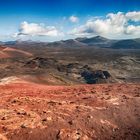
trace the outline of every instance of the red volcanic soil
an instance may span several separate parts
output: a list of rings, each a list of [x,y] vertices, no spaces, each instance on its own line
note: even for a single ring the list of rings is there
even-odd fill
[[[28,57],[32,56],[32,54],[28,52],[16,49],[3,46],[0,46],[0,58],[9,58],[22,57]]]
[[[7,47],[5,47],[0,45],[0,58],[8,58],[9,56],[9,55],[2,51]]]
[[[94,85],[66,86],[47,86],[39,85],[31,83],[11,83],[4,85],[0,85],[0,139],[5,140],[57,140],[101,140],[136,140],[140,139],[140,84],[116,84]]]
[[[21,57],[28,57],[32,56],[32,54],[28,52],[16,49],[12,48],[6,47],[3,51],[7,53],[12,57],[12,56]]]
[[[4,49],[5,49],[5,47],[1,45],[0,46],[0,51]]]

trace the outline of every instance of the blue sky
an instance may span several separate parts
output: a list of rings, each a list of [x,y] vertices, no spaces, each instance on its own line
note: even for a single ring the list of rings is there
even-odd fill
[[[46,41],[53,41],[63,39],[73,38],[77,37],[101,35],[110,38],[125,38],[140,37],[140,0],[0,0],[0,40],[14,40],[18,39],[29,40],[27,39]],[[114,33],[110,33],[110,29],[114,29]]]

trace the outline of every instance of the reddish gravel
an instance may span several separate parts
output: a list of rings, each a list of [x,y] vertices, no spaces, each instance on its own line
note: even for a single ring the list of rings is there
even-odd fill
[[[115,140],[140,140],[140,84],[115,84],[93,85],[65,86],[47,86],[39,85],[31,83],[14,83],[12,84],[0,85],[0,139],[5,140],[95,140]]]

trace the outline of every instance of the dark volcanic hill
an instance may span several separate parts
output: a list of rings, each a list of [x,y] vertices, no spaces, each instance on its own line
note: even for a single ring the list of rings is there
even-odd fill
[[[113,40],[105,38],[100,36],[95,36],[97,37],[87,38],[77,38],[76,40],[85,44],[89,46],[94,46],[101,47],[105,48],[104,47],[116,49],[140,49],[140,41],[139,37],[138,39],[134,39],[118,40]]]
[[[101,44],[106,44],[110,42],[111,40],[108,39],[100,36],[95,36],[97,37],[87,38],[77,38],[76,40],[83,43],[90,45]]]
[[[137,39],[131,40],[133,39],[129,39],[127,40],[121,40],[116,42],[111,45],[111,48],[116,49],[140,49],[140,41]]]

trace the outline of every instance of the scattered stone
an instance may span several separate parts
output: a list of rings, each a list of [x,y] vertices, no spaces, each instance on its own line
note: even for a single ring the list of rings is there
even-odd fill
[[[128,99],[130,98],[125,95],[121,96],[124,98],[122,99]]]
[[[68,122],[70,125],[73,125],[73,121],[72,120]]]
[[[7,127],[3,126],[2,129],[3,131],[7,131]]]
[[[97,92],[92,90],[91,89],[91,93],[93,93],[93,94]]]
[[[0,119],[2,120],[6,120],[6,117],[5,116]]]
[[[47,121],[51,121],[52,119],[52,117],[47,117]]]
[[[48,120],[45,118],[41,120],[44,122]]]
[[[44,114],[48,112],[44,111],[43,111]]]
[[[68,103],[72,104],[76,103],[72,101]]]
[[[14,99],[14,100],[11,101],[11,103],[16,103],[18,101]]]
[[[109,96],[105,99],[107,100],[111,99],[111,96]]]
[[[90,115],[87,116],[88,119],[92,119],[94,117]]]
[[[23,111],[25,110],[21,110],[16,113],[19,115],[27,115],[27,112]]]
[[[59,102],[58,104],[61,105],[63,104]]]
[[[27,125],[23,124],[19,127],[24,128],[26,128],[26,126]]]
[[[56,105],[56,102],[54,101],[49,101],[48,104],[53,105],[51,106]]]
[[[135,94],[134,97],[140,97],[140,94]]]

